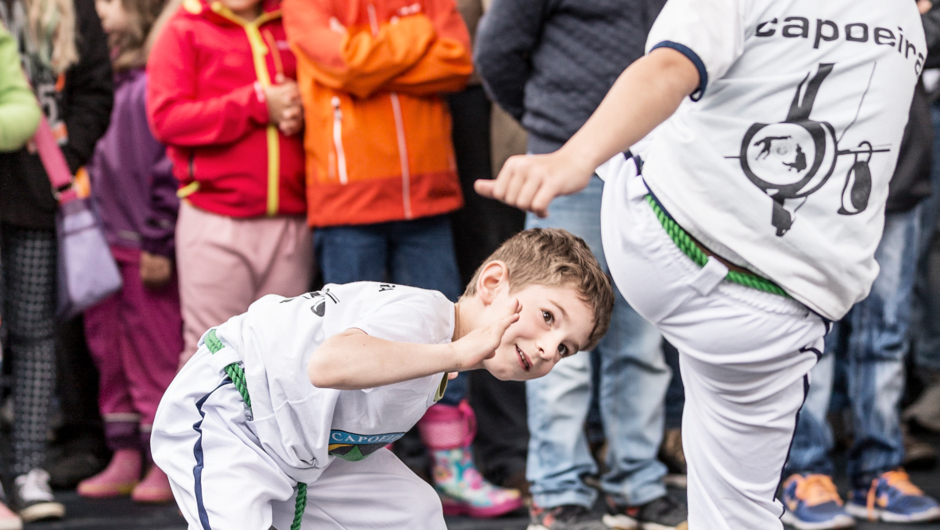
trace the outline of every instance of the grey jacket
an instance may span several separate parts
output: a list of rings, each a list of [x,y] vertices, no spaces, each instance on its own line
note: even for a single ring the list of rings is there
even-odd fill
[[[580,128],[596,108],[616,79],[628,65],[643,55],[646,35],[666,0],[493,0],[492,5],[480,21],[477,31],[474,55],[477,69],[491,98],[521,123],[529,133],[528,149],[535,154],[555,151]]]

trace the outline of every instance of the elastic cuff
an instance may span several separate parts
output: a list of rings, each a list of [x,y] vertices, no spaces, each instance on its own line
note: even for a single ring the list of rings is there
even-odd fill
[[[697,88],[690,95],[691,101],[699,101],[704,94],[708,83],[708,75],[704,63],[698,55],[690,48],[682,44],[671,41],[663,41],[653,46],[650,50],[650,52],[658,48],[669,48],[678,51],[684,55],[694,64],[698,71],[700,78],[700,82]]]

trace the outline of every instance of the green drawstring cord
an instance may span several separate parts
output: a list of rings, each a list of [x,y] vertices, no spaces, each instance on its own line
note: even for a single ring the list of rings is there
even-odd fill
[[[669,236],[679,249],[701,268],[707,263],[708,257],[696,244],[685,230],[674,221],[662,208],[652,195],[648,194],[645,198],[652,208],[657,218]],[[784,297],[790,297],[783,289],[771,281],[753,274],[730,270],[725,278],[734,283]]]
[[[224,367],[225,372],[232,381],[249,410],[251,410],[251,402],[247,387],[245,375],[243,368],[239,363],[235,362]],[[298,483],[294,517],[290,530],[300,530],[307,499],[307,484],[303,483]],[[206,336],[205,344],[213,355],[225,347],[221,341],[216,335],[216,329],[211,329]]]

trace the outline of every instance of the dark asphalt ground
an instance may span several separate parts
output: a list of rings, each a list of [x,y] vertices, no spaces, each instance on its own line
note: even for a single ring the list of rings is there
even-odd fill
[[[185,530],[186,526],[174,505],[150,506],[136,505],[128,499],[100,500],[94,501],[80,498],[72,491],[57,492],[58,499],[66,505],[68,511],[67,518],[61,521],[32,524],[25,527],[29,530],[126,530],[130,529],[153,530]],[[465,518],[448,518],[448,530],[525,530],[529,519],[524,513],[515,515],[492,520],[476,520]],[[928,471],[911,471],[914,482],[936,498],[940,498],[940,468]],[[916,525],[896,525],[861,522],[855,527],[859,530],[899,530],[904,528],[922,530],[940,530],[940,523]],[[841,491],[845,492],[846,482],[844,476],[836,475],[836,481]],[[940,449],[940,437],[934,437],[930,440]],[[837,458],[837,465],[842,463]]]

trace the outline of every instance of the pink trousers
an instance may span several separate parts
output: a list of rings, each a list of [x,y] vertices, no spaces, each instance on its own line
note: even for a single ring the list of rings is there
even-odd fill
[[[309,291],[313,270],[313,254],[311,233],[303,216],[286,216],[240,219],[210,213],[183,201],[180,208],[176,233],[177,260],[184,327],[184,347],[180,356],[180,367],[196,352],[198,340],[208,329],[246,311],[251,303],[268,293],[291,297]]]
[[[123,287],[121,291],[86,311],[84,319],[88,345],[99,371],[99,402],[109,444],[114,449],[138,446],[139,436],[148,437],[159,402],[176,372],[179,352],[182,347],[182,327],[179,292],[175,273],[168,284],[158,289],[145,288],[140,278],[139,262],[140,250],[112,246],[112,252],[117,260],[122,275]]]

